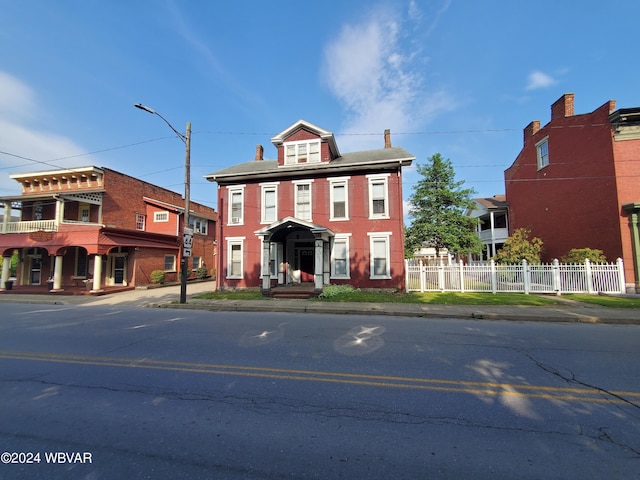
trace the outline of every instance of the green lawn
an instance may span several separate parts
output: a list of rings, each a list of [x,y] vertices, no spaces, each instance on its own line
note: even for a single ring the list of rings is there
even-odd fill
[[[571,294],[567,295],[563,295],[563,297],[571,300],[593,304],[611,308],[640,308],[640,299],[636,298],[608,296],[596,295],[581,294]]]

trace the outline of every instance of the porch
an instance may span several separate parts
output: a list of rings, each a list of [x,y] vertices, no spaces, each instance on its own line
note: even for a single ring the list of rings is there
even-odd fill
[[[14,284],[10,290],[4,288],[0,290],[0,295],[8,294],[37,295],[65,296],[84,295],[99,296],[112,294],[132,290],[136,288],[133,286],[118,286],[104,287],[97,291],[90,291],[83,285],[65,286],[63,290],[54,291],[50,290],[47,284],[41,285],[18,285]]]

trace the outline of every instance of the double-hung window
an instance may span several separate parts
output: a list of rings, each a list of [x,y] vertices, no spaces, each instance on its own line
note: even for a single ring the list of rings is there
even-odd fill
[[[285,155],[285,165],[292,165],[304,163],[315,163],[320,162],[320,140],[315,140],[311,141],[284,143]]]
[[[369,219],[382,218],[389,218],[389,213],[388,182],[389,174],[383,175],[368,175],[369,209]]]
[[[330,179],[330,220],[349,220],[348,199],[348,177],[340,178]]]
[[[390,232],[382,232],[380,233],[369,233],[370,241],[370,279],[390,279]]]
[[[228,253],[227,264],[227,278],[232,279],[238,279],[243,278],[243,253],[244,237],[229,237],[227,240],[227,249]]]
[[[261,184],[261,223],[274,223],[277,219],[277,197],[278,183],[270,183],[268,184]]]
[[[136,230],[143,231],[145,230],[146,219],[146,215],[142,214],[136,214]]]
[[[235,186],[231,187],[227,187],[228,191],[228,224],[233,225],[242,225],[244,222],[244,186]]]
[[[537,166],[539,170],[545,167],[549,164],[548,136],[546,137],[536,144],[537,158]]]
[[[350,279],[349,249],[349,244],[350,234],[339,234],[334,237],[331,252],[331,278],[337,278]]]
[[[294,182],[295,196],[295,209],[294,216],[299,219],[304,220],[311,221],[312,217],[312,181],[308,181],[304,182]]]

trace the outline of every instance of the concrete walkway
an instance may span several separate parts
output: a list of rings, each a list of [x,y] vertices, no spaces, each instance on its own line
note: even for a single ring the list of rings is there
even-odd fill
[[[266,298],[259,300],[202,300],[191,298],[197,294],[214,290],[215,282],[202,282],[187,285],[187,303],[179,305],[180,286],[176,285],[159,288],[134,290],[101,296],[66,296],[15,294],[4,292],[0,297],[0,302],[52,304],[105,305],[128,307],[158,307],[182,309],[195,309],[215,311],[231,311],[262,312],[269,311],[297,313],[380,315],[416,317],[484,319],[522,321],[569,322],[640,325],[640,309],[616,309],[603,307],[561,299],[561,304],[547,307],[466,305],[461,306],[389,303],[327,302],[312,300],[279,300]]]

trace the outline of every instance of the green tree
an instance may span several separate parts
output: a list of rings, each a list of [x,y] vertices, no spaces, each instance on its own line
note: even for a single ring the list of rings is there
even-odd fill
[[[540,264],[543,244],[541,239],[534,237],[530,239],[531,231],[529,228],[521,228],[514,231],[512,235],[506,240],[502,248],[492,259],[497,263],[514,264],[521,263],[524,258],[529,264]]]
[[[412,257],[415,251],[424,246],[435,248],[437,256],[443,248],[453,253],[480,253],[482,245],[475,231],[476,219],[464,215],[465,209],[473,206],[472,196],[475,192],[472,188],[462,189],[463,181],[455,181],[455,173],[450,160],[442,158],[437,152],[423,165],[417,164],[417,171],[423,176],[414,186],[410,201],[409,216],[413,219],[405,231],[405,252],[408,257]]]

